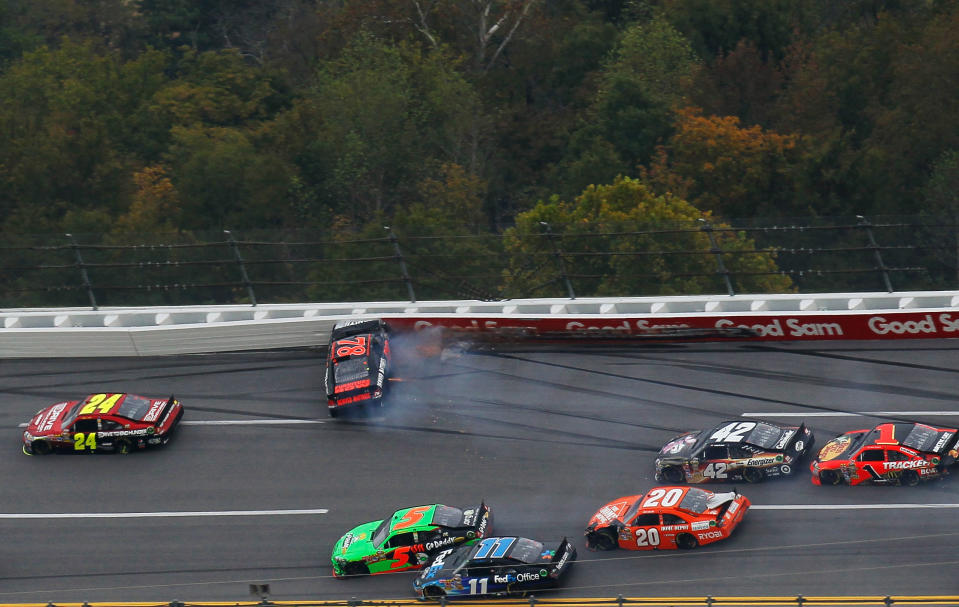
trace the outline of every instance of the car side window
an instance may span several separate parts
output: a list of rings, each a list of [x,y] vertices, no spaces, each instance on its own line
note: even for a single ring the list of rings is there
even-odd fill
[[[724,445],[708,445],[704,451],[704,459],[709,460],[721,460],[728,459],[728,448]]]
[[[476,566],[470,567],[467,571],[467,576],[472,577],[487,577],[495,574],[499,574],[500,570],[487,565],[488,566]]]
[[[884,461],[884,455],[883,450],[879,449],[867,449],[860,453],[857,459],[862,462],[879,462]]]
[[[384,547],[387,548],[393,548],[403,546],[411,546],[414,542],[414,534],[412,533],[403,533],[395,535],[387,541]]]
[[[82,432],[86,433],[98,431],[98,426],[97,419],[80,419],[75,422],[73,428],[73,432]]]
[[[660,518],[658,514],[654,513],[647,514],[641,514],[634,519],[633,526],[652,526],[660,524]]]
[[[100,431],[116,431],[122,429],[121,424],[111,420],[101,420]]]
[[[677,515],[670,513],[664,513],[662,516],[662,520],[664,525],[676,525],[688,523],[683,518]]]
[[[899,451],[895,450],[886,450],[886,457],[887,461],[906,461],[910,459],[907,455]]]

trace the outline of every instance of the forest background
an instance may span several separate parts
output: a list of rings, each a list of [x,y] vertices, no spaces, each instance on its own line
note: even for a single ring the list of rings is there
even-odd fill
[[[796,275],[780,271],[776,247],[757,246],[754,233],[732,229],[792,222],[841,224],[846,217],[903,217],[952,230],[917,237],[945,242],[944,271],[928,284],[955,288],[959,195],[959,0],[1,0],[0,5],[0,229],[7,247],[21,246],[0,270],[11,302],[49,304],[51,287],[36,296],[37,274],[24,269],[45,263],[34,249],[42,242],[114,246],[113,258],[136,258],[125,246],[179,243],[184,249],[167,253],[182,283],[189,281],[187,245],[222,240],[223,230],[275,242],[311,241],[315,246],[260,282],[296,286],[273,299],[353,299],[361,271],[332,261],[368,259],[363,270],[381,274],[390,254],[370,251],[390,244],[387,234],[420,239],[415,255],[445,259],[428,271],[436,284],[455,282],[466,296],[489,298],[534,294],[546,267],[576,276],[579,294],[697,293],[717,289],[709,256],[648,257],[649,251],[711,249],[702,225],[717,227],[722,249],[759,251],[726,259],[744,291],[777,292],[796,290]],[[361,299],[403,299],[396,285],[366,280]],[[555,268],[547,257],[572,249],[580,251],[577,269]],[[466,284],[469,276],[484,277],[480,292]]]

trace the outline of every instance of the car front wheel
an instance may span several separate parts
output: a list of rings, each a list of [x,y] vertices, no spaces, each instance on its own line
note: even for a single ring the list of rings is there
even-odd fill
[[[591,532],[587,539],[588,546],[596,550],[606,551],[615,549],[617,546],[617,542],[610,529],[606,528],[598,531]]]
[[[821,485],[838,485],[840,480],[839,475],[833,470],[823,470],[818,473]]]
[[[684,481],[684,474],[682,469],[677,466],[670,466],[663,469],[662,476],[665,482],[672,483],[680,483]]]
[[[38,455],[46,455],[52,453],[52,448],[49,442],[42,440],[36,440],[31,443],[31,450],[33,454]]]
[[[115,444],[114,452],[121,455],[125,455],[129,454],[132,450],[132,445],[131,441],[127,439],[121,438],[116,441]]]
[[[433,586],[429,586],[424,589],[424,598],[431,600],[439,600],[445,596],[445,591],[437,587]]]

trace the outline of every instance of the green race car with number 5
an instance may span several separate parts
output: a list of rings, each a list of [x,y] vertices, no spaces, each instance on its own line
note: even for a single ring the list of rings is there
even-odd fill
[[[122,393],[98,393],[87,396],[83,401],[68,401],[54,404],[41,410],[31,419],[22,435],[23,451],[29,455],[43,455],[55,452],[84,453],[108,452],[126,454],[134,450],[163,445],[169,441],[183,414],[183,407],[173,396],[157,399]]]

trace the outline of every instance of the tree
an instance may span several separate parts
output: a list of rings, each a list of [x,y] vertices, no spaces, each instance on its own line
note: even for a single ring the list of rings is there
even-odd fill
[[[934,165],[930,176],[923,189],[924,201],[921,212],[934,228],[929,230],[929,239],[933,247],[934,256],[939,259],[939,263],[952,270],[952,277],[955,281],[951,286],[959,283],[959,150],[950,150],[942,155]]]
[[[505,244],[510,266],[505,279],[510,293],[519,296],[556,292],[557,274],[554,263],[554,246],[567,260],[567,268],[577,295],[636,295],[722,292],[723,288],[716,278],[715,260],[710,253],[711,244],[706,233],[699,229],[698,219],[707,220],[715,229],[726,266],[733,275],[739,292],[783,292],[791,289],[791,280],[777,272],[774,256],[768,253],[730,253],[756,250],[754,242],[740,233],[729,231],[726,224],[716,221],[708,211],[702,212],[687,201],[669,194],[657,195],[639,180],[621,177],[609,185],[587,187],[571,204],[554,197],[517,216],[516,226],[506,231]]]
[[[673,175],[665,186],[681,182],[684,186],[683,194],[697,207],[729,218],[790,216],[801,212],[800,202],[795,200],[791,174],[795,163],[796,137],[764,130],[757,126],[742,128],[737,117],[704,116],[699,109],[690,107],[677,112],[676,132],[664,146],[665,154],[657,158],[658,165],[652,166],[650,173],[661,177]]]

